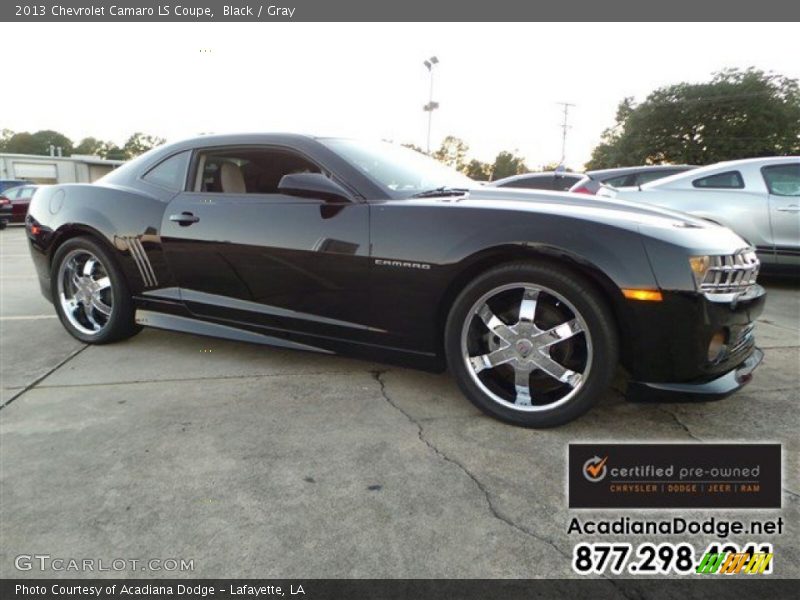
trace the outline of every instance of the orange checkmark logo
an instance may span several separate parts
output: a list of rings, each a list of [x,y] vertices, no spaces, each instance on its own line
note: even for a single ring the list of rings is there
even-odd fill
[[[605,466],[609,456],[600,459],[599,455],[594,457],[588,460],[584,464],[584,476],[590,481],[594,482],[602,480],[605,476]]]

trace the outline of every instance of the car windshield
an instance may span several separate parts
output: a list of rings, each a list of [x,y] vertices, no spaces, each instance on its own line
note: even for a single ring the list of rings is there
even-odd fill
[[[444,191],[452,189],[471,189],[477,185],[472,179],[418,151],[386,142],[369,142],[346,139],[326,139],[321,141],[356,168],[388,190],[393,197],[406,198],[428,192]]]

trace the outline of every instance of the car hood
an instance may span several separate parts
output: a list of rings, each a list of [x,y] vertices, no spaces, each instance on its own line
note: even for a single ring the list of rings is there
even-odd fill
[[[688,214],[652,205],[618,199],[563,192],[554,192],[534,190],[513,190],[480,187],[460,196],[408,200],[402,201],[429,205],[434,204],[443,204],[484,210],[546,215],[591,222],[601,226],[630,231],[651,239],[678,245],[691,254],[729,254],[750,247],[749,243],[728,228],[700,219]]]
[[[672,226],[692,228],[705,228],[715,226],[708,222],[685,213],[651,205],[645,205],[620,199],[565,192],[545,192],[537,190],[513,190],[481,187],[469,191],[466,196],[440,199],[453,202],[460,202],[473,206],[484,206],[498,209],[553,213],[591,220],[626,222],[657,226]]]

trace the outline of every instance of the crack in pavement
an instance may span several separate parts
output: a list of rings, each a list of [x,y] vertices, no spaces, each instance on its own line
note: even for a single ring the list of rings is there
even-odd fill
[[[28,391],[36,387],[41,382],[81,353],[90,346],[86,344],[74,351],[64,359],[41,376],[39,377],[23,388],[0,406],[0,410],[1,410],[10,405],[15,400]]]
[[[687,425],[679,418],[677,414],[669,410],[663,406],[658,406],[658,410],[670,416],[675,423],[692,439],[699,442],[705,441],[693,434]]]
[[[677,414],[672,412],[662,406],[658,406],[659,410],[671,416],[675,423],[679,425],[693,440],[700,442],[705,442],[706,440],[698,437],[692,433],[687,425],[681,421]],[[786,494],[795,499],[800,499],[800,494],[782,486],[782,491]]]
[[[413,417],[391,399],[386,389],[386,385],[383,377],[387,370],[374,370],[372,375],[380,387],[381,394],[385,401],[401,414],[411,423],[417,427],[419,440],[443,460],[458,467],[464,474],[468,476],[484,496],[487,505],[493,517],[524,534],[547,544],[562,556],[571,560],[571,556],[563,551],[550,539],[516,523],[501,513],[494,504],[490,493],[481,481],[464,465],[446,454],[425,437],[423,428],[420,422]]]
[[[418,439],[441,459],[457,467],[471,480],[482,494],[489,510],[493,517],[519,532],[546,544],[553,548],[557,553],[571,562],[573,557],[561,549],[553,540],[525,527],[520,525],[501,513],[494,503],[490,492],[480,480],[463,464],[442,451],[428,439],[424,436],[424,428],[418,420],[392,400],[386,389],[386,384],[383,377],[389,370],[373,370],[371,374],[380,387],[381,395],[385,401],[417,428]],[[628,589],[624,588],[616,581],[607,575],[603,573],[600,577],[611,585],[617,592],[629,600],[640,599],[640,595],[631,596]]]

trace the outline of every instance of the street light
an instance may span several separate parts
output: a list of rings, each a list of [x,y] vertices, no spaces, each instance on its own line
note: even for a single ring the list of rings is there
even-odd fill
[[[428,70],[430,75],[430,79],[429,102],[423,106],[423,110],[428,113],[427,149],[427,153],[430,154],[431,148],[431,137],[432,117],[433,111],[439,107],[439,103],[433,101],[434,66],[438,65],[439,61],[436,56],[432,56],[423,63]]]

